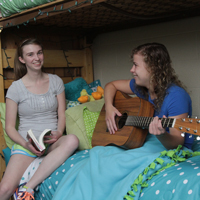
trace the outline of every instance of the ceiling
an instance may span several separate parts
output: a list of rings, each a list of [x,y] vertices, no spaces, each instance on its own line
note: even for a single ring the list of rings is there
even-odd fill
[[[51,16],[50,11],[48,17],[43,17],[36,20],[31,20],[28,24],[28,26],[38,26],[45,27],[49,26],[53,29],[61,29],[71,33],[81,34],[88,35],[94,35],[111,31],[119,30],[153,24],[163,22],[192,17],[199,16],[200,14],[200,0],[102,0],[95,2],[95,0],[90,3],[77,9],[60,9],[60,12],[55,13]],[[63,5],[62,3],[58,3],[56,9]],[[71,2],[80,2],[78,1],[70,1],[68,0],[67,3]],[[45,7],[41,10],[45,12]]]

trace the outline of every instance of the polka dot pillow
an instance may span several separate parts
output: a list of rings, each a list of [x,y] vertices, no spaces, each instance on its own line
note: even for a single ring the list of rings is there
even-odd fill
[[[164,170],[147,182],[149,187],[143,188],[142,192],[140,196],[140,200],[147,200],[151,199],[156,200],[190,200],[188,199],[195,200],[200,199],[200,156],[196,156],[191,158],[186,161],[173,166]]]

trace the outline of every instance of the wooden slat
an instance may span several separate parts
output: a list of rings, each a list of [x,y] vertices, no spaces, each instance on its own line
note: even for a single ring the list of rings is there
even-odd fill
[[[4,80],[4,89],[8,89],[14,80]]]
[[[72,80],[72,77],[61,77],[64,83],[64,84],[70,82],[76,78],[80,77],[82,76],[76,76],[75,78],[74,76]],[[8,89],[14,80],[4,80],[4,89]]]
[[[62,50],[44,50],[45,60],[44,67],[67,67],[68,61],[70,67],[80,67],[84,65],[84,51],[82,50],[71,50],[63,52]],[[64,52],[67,57],[67,61],[64,55]]]
[[[44,54],[45,58],[44,67],[67,67],[67,61],[68,60],[70,68],[71,67],[80,67],[84,65],[84,50],[71,50],[63,52],[62,50],[44,50]],[[16,49],[4,49],[6,50],[2,50],[2,54],[3,68],[7,68],[9,66],[12,68],[14,68],[14,60]],[[64,52],[67,57],[67,60],[64,55]]]
[[[84,49],[84,68],[81,70],[83,70],[82,73],[82,77],[86,80],[88,84],[94,81],[93,67],[93,63],[92,54],[91,45],[89,44],[87,44],[86,39],[86,37],[83,41],[83,46],[86,47],[88,47]]]
[[[1,93],[0,98],[0,102],[5,102],[4,93],[4,86],[3,71],[3,67],[2,54],[1,49],[2,51],[1,44],[1,33],[0,35],[0,75],[1,73],[0,78],[0,95]]]

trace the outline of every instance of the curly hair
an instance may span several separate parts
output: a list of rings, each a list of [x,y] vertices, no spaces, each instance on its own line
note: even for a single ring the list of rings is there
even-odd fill
[[[172,68],[171,61],[168,51],[164,45],[163,44],[155,43],[148,43],[139,46],[132,50],[132,54],[131,57],[132,59],[135,54],[139,54],[142,55],[147,66],[147,69],[150,70],[151,74],[150,82],[154,87],[154,91],[157,97],[159,97],[154,100],[155,108],[156,110],[160,110],[165,97],[167,93],[167,89],[173,84],[181,87],[185,89],[185,87],[182,82],[177,78],[179,77],[175,74],[175,70]],[[136,85],[136,90],[141,94],[147,99],[148,97],[148,92],[147,88],[140,86]]]
[[[34,38],[30,38],[23,40],[18,46],[18,47],[16,51],[14,62],[14,66],[15,80],[17,80],[21,78],[27,73],[27,69],[25,64],[24,64],[19,61],[19,57],[22,57],[23,59],[23,48],[25,45],[36,44],[34,45],[39,45],[42,49],[43,51],[43,47],[40,41]]]

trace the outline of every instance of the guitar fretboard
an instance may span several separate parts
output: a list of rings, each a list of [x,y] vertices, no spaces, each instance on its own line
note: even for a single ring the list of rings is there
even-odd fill
[[[152,122],[154,118],[152,117],[135,116],[128,116],[125,124],[127,126],[131,126],[140,127],[144,128],[144,129],[149,127],[150,123]],[[159,118],[161,121],[161,125],[162,123],[163,128],[168,128],[166,127],[170,128],[174,127],[175,121],[177,119],[173,118]]]

